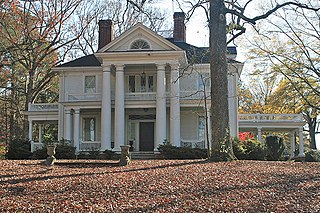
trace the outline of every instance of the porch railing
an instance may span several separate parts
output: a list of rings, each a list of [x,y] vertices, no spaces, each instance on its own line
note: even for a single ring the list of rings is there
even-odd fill
[[[28,111],[56,111],[58,110],[58,103],[37,103],[33,104],[29,103],[28,107]]]
[[[180,99],[185,100],[204,100],[204,92],[202,91],[180,91]],[[207,99],[211,99],[210,94],[210,92],[206,92],[206,95]]]
[[[182,139],[181,142],[181,146],[184,147],[199,148],[205,148],[205,143],[204,139],[196,140],[188,140]]]
[[[277,122],[281,121],[288,122],[303,122],[303,116],[300,114],[239,114],[239,121],[259,122],[266,122],[264,121],[273,122]]]
[[[100,101],[102,100],[102,96],[101,93],[94,93],[92,94],[67,94],[67,101],[73,102],[74,101]]]
[[[79,150],[82,151],[95,151],[100,150],[101,146],[101,142],[99,141],[80,141],[80,143]]]
[[[156,92],[136,92],[134,93],[125,93],[125,100],[156,100]]]

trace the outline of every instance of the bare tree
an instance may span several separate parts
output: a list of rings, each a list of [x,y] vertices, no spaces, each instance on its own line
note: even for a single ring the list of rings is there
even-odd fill
[[[0,45],[1,67],[6,72],[0,73],[5,80],[2,87],[10,88],[10,93],[15,102],[14,102],[16,118],[26,121],[22,112],[28,110],[28,103],[36,101],[38,96],[44,91],[48,91],[54,84],[50,84],[55,78],[55,73],[50,69],[63,60],[76,41],[82,34],[84,30],[92,19],[88,18],[82,20],[80,28],[75,31],[70,21],[77,8],[82,5],[82,0],[67,0],[57,1],[51,0],[23,1],[5,0],[0,7]],[[24,122],[25,132],[28,125]]]

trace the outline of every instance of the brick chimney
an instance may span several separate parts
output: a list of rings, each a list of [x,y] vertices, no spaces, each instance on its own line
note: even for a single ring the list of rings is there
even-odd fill
[[[185,20],[185,13],[183,12],[175,12],[173,16],[174,22],[174,28],[173,33],[174,41],[181,42],[185,42],[186,40],[186,27],[184,22]]]
[[[113,21],[108,19],[109,20],[100,20],[98,24],[99,24],[99,37],[98,50],[100,49],[112,41],[113,39],[114,30]]]

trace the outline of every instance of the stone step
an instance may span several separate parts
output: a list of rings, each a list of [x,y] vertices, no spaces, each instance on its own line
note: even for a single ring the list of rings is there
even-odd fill
[[[131,155],[131,159],[161,159],[161,155],[160,153],[148,152],[132,152],[130,153]]]

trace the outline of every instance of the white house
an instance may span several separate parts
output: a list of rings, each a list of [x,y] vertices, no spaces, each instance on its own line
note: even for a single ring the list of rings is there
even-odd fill
[[[205,94],[210,100],[210,90],[208,48],[199,48],[186,43],[186,30],[184,22],[184,13],[174,13],[174,38],[165,38],[161,36],[139,23],[113,40],[113,25],[111,20],[103,20],[99,22],[99,49],[95,54],[82,57],[56,67],[54,71],[59,73],[60,83],[59,102],[55,104],[30,104],[28,112],[29,124],[29,137],[32,142],[32,150],[36,149],[35,137],[41,142],[42,134],[42,124],[50,122],[58,124],[58,138],[70,139],[78,151],[95,149],[120,151],[120,145],[130,144],[134,146],[134,151],[157,151],[157,146],[167,140],[174,145],[179,146],[205,147],[205,111],[209,112],[210,104],[205,109],[204,98]],[[242,70],[243,64],[235,60],[236,54],[236,47],[228,47],[228,73],[230,132],[232,136],[238,136],[238,113],[237,82]],[[39,128],[38,135],[34,134],[35,127]]]

